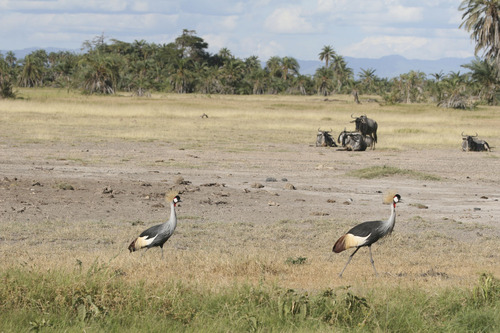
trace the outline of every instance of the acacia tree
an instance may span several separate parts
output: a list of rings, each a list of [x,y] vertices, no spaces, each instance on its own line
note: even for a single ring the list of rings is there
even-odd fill
[[[205,50],[208,48],[208,44],[200,37],[196,36],[196,31],[184,29],[182,35],[176,38],[175,45],[182,53],[183,58],[189,58],[194,62],[203,61],[208,58],[208,54]]]

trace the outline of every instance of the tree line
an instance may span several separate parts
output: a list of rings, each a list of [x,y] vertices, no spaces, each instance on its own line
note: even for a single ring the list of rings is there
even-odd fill
[[[432,102],[444,107],[468,108],[480,103],[496,105],[500,99],[498,88],[499,83],[500,51],[499,36],[493,36],[492,26],[500,29],[500,5],[498,0],[465,0],[459,9],[464,11],[462,27],[471,33],[471,37],[476,43],[476,53],[480,50],[486,51],[483,58],[477,57],[470,63],[461,66],[468,70],[463,73],[457,72],[428,74],[418,71],[411,71],[393,78],[379,78],[373,68],[361,69],[357,78],[342,56],[336,53],[332,46],[327,45],[319,52],[318,59],[325,63],[312,75],[301,75],[298,61],[292,57],[272,57],[263,64],[256,55],[241,59],[234,56],[228,48],[222,48],[215,55],[208,52],[208,44],[192,30],[185,29],[172,43],[164,44],[149,43],[143,40],[129,43],[114,39],[107,41],[103,34],[83,43],[81,53],[65,51],[47,53],[43,48],[35,51],[18,60],[12,51],[0,55],[0,98],[15,97],[15,87],[51,87],[81,90],[84,94],[114,94],[119,91],[128,92],[137,96],[148,96],[153,92],[220,94],[293,94],[329,96],[333,94],[352,94],[357,102],[359,95],[378,95],[387,103],[407,103]]]

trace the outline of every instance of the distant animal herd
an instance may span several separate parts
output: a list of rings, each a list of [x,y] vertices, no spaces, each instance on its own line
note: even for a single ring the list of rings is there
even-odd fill
[[[378,124],[375,120],[368,118],[366,114],[355,118],[351,113],[352,123],[355,123],[355,131],[347,131],[345,127],[339,135],[336,142],[332,135],[332,129],[329,131],[318,129],[316,143],[316,147],[337,147],[341,146],[343,150],[352,151],[364,151],[368,148],[374,151],[377,140],[377,134]],[[477,132],[475,136],[469,135],[465,135],[462,131],[462,151],[491,151],[489,144],[484,140],[479,139]]]

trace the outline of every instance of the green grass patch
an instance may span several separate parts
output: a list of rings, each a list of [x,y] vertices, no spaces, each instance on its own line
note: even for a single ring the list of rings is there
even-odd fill
[[[355,177],[363,179],[372,179],[393,176],[404,176],[417,179],[423,180],[427,180],[438,181],[442,179],[437,176],[430,174],[394,167],[383,165],[385,166],[376,166],[359,169],[348,172],[349,176]]]
[[[124,271],[96,261],[86,269],[78,260],[73,271],[40,270],[25,266],[17,268],[6,269],[0,272],[0,331],[155,331],[192,331],[216,332],[227,331],[309,331],[320,332],[357,330],[369,332],[378,331],[410,332],[423,331],[491,332],[500,330],[500,280],[489,274],[482,274],[473,289],[446,288],[434,290],[430,293],[417,288],[379,287],[362,293],[353,291],[350,287],[327,288],[317,291],[296,290],[263,283],[256,285],[238,284],[216,291],[178,281],[164,281],[153,283],[143,280],[130,280]]]

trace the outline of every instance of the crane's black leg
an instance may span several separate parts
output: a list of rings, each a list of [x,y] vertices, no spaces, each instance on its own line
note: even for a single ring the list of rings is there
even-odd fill
[[[164,256],[163,246],[159,246],[161,247],[162,257],[161,257],[163,260]]]
[[[375,272],[375,275],[378,276],[378,275],[377,271],[375,267],[373,257],[372,259],[371,244],[369,247],[370,261],[372,265]]]
[[[359,249],[359,247],[357,247],[355,251],[350,255],[348,260],[346,264],[339,275],[340,278],[342,278],[342,275],[344,271],[354,255]]]

